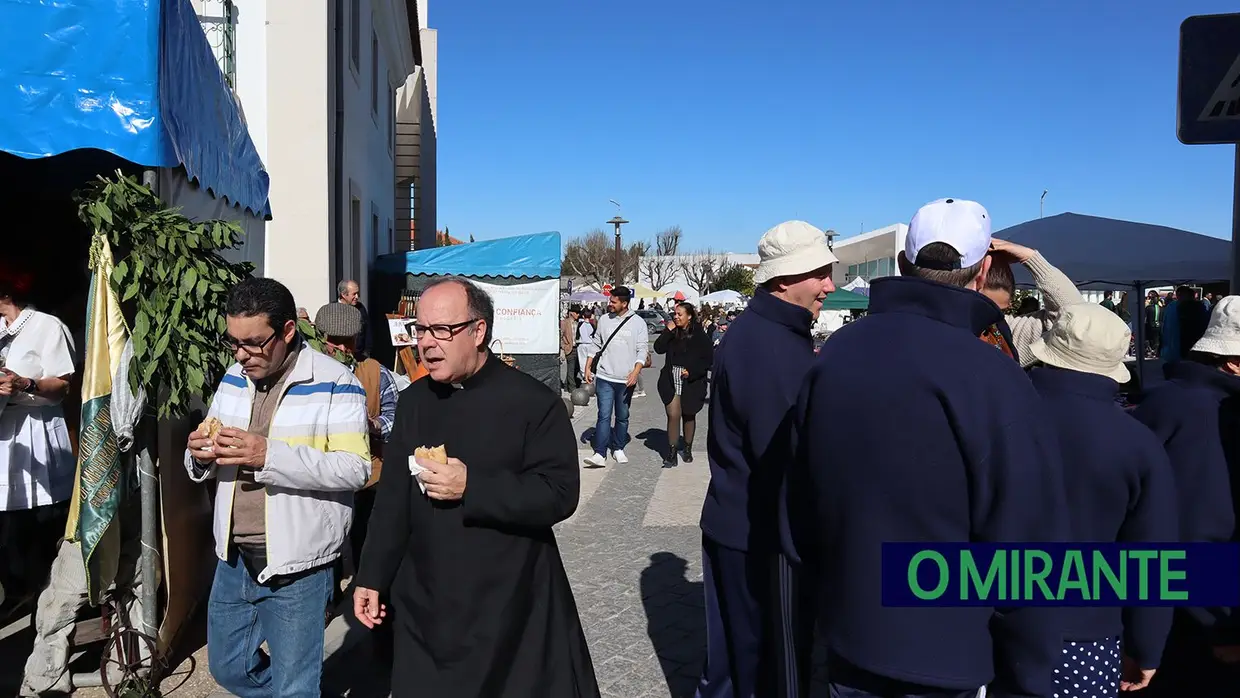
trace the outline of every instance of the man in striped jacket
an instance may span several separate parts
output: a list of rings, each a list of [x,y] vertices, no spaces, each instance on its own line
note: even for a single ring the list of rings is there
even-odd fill
[[[184,462],[192,480],[217,479],[214,526],[218,562],[209,603],[208,652],[211,673],[220,686],[240,698],[255,696],[319,696],[325,611],[334,589],[333,565],[351,526],[353,495],[366,484],[371,472],[365,392],[347,367],[307,346],[296,330],[296,303],[287,288],[272,279],[246,279],[231,290],[227,305],[227,341],[237,361],[223,377],[204,422],[189,438]]]

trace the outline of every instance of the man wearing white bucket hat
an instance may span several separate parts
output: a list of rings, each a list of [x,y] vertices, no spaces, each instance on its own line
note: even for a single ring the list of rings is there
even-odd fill
[[[1002,323],[1002,311],[980,292],[990,267],[991,223],[989,214],[978,202],[944,198],[921,207],[910,222],[905,247],[898,259],[901,275],[872,282],[868,315],[838,330],[823,346],[804,382],[794,418],[797,452],[787,475],[785,502],[789,535],[782,541],[817,601],[816,616],[831,652],[828,673],[832,695],[862,696],[931,695],[941,698],[974,698],[984,686],[993,695],[1050,696],[1054,669],[1060,666],[1062,640],[1053,608],[907,608],[884,605],[883,543],[894,541],[934,543],[1049,541],[1069,540],[1060,458],[1038,395],[1017,362],[977,338],[988,328]]]
[[[1125,361],[1132,333],[1118,315],[1101,304],[1081,303],[1064,307],[1050,330],[1027,347],[1030,360],[1042,363],[1030,372],[1030,378],[1043,399],[1063,459],[1066,496],[1075,539],[1094,542],[1145,543],[1173,543],[1179,540],[1174,479],[1166,452],[1151,431],[1125,413],[1115,400],[1119,386],[1131,380]],[[1091,698],[1145,687],[1159,665],[1172,619],[1171,607],[1139,607],[1124,608],[1063,608],[1064,625],[1063,662],[1055,674],[1055,695],[1059,698]]]
[[[1214,308],[1205,331],[1185,359],[1165,366],[1167,382],[1151,390],[1133,413],[1162,440],[1173,469],[1179,516],[1179,537],[1182,542],[1236,543],[1237,505],[1233,475],[1240,472],[1240,296],[1226,296]],[[1146,693],[1161,698],[1177,698],[1181,696],[1240,696],[1240,674],[1234,666],[1240,659],[1240,608],[1177,608],[1159,672]]]
[[[786,221],[765,232],[757,245],[761,262],[754,276],[758,289],[744,312],[732,323],[715,352],[709,412],[708,454],[711,477],[702,513],[704,590],[707,621],[707,654],[697,698],[786,695],[791,678],[778,653],[787,646],[776,641],[786,635],[774,628],[781,590],[772,584],[779,546],[778,493],[785,466],[790,459],[790,413],[805,375],[813,360],[811,328],[828,293],[835,289],[830,276],[836,260],[823,231],[803,221]]]

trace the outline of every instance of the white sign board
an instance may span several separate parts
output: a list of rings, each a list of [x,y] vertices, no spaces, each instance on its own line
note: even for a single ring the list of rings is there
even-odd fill
[[[495,323],[493,337],[501,341],[494,346],[495,351],[511,355],[520,354],[556,354],[559,350],[559,279],[552,279],[516,285],[504,286],[474,282],[491,296],[495,307]]]

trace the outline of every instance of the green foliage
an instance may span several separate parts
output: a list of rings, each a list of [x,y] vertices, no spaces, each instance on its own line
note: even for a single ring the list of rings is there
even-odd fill
[[[724,290],[732,290],[740,293],[748,297],[752,297],[755,291],[754,274],[753,270],[748,267],[735,264],[730,264],[720,272],[713,286],[712,292]]]
[[[335,359],[352,370],[356,367],[356,359],[352,354],[338,349],[332,350],[327,345],[325,336],[320,333],[311,322],[300,318],[297,324],[298,330],[312,348]]]
[[[217,251],[238,248],[242,232],[237,224],[223,221],[193,222],[161,201],[148,187],[118,171],[113,179],[100,178],[75,194],[81,220],[107,237],[117,259],[109,282],[124,306],[135,350],[129,373],[131,388],[142,386],[158,408],[159,418],[188,415],[193,396],[209,399],[227,367],[234,362],[233,354],[223,341],[226,329],[225,304],[228,290],[254,271],[249,263],[229,263]]]

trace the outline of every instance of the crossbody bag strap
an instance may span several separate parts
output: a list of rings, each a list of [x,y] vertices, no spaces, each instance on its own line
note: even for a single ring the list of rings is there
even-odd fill
[[[626,323],[635,315],[630,312],[621,322],[609,337],[605,341],[600,350],[595,356],[591,357],[591,371],[593,372],[598,363],[599,357],[601,357],[617,334],[621,331]]]

